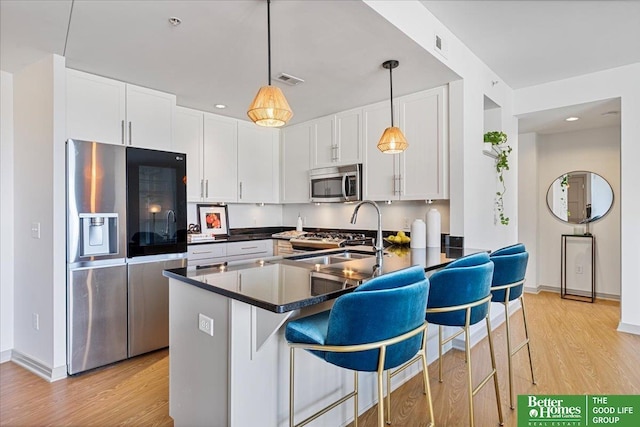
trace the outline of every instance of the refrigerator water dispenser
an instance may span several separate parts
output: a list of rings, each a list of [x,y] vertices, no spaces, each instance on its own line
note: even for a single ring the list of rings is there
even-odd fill
[[[118,253],[117,231],[118,225],[118,213],[81,213],[79,215],[81,226],[80,247],[82,257],[114,254]]]

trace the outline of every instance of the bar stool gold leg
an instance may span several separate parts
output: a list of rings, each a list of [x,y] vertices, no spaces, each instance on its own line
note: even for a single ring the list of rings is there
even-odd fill
[[[439,338],[439,344],[438,348],[439,352],[438,360],[439,376],[439,382],[441,383],[443,382],[442,367],[442,349],[443,343],[442,345],[443,339],[442,341],[443,330],[443,326],[439,326],[438,334]]]
[[[488,340],[493,371],[492,375],[493,375],[497,406],[499,418],[499,423],[501,426],[504,425],[504,421],[503,416],[499,391],[499,385],[497,375],[497,368],[492,337],[490,318],[490,312],[486,318],[487,331],[488,335]]]
[[[292,346],[290,349],[290,368],[289,379],[290,377],[289,386],[289,426],[292,427],[294,426],[294,349]]]
[[[537,384],[536,380],[535,380],[533,367],[530,347],[528,330],[527,325],[526,314],[523,295],[521,295],[520,300],[523,317],[525,336],[527,348],[530,364],[531,375],[533,384]]]
[[[355,392],[354,399],[354,421],[353,425],[354,427],[358,427],[358,416],[359,414],[358,409],[359,411],[358,404],[358,371],[354,371],[354,388]]]
[[[464,328],[465,338],[465,355],[467,362],[468,385],[469,403],[469,411],[470,427],[474,427],[474,419],[473,398],[473,394],[472,369],[470,349],[470,337],[468,321]]]

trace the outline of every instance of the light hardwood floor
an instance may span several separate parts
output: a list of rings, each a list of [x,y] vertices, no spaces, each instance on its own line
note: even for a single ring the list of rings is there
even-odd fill
[[[619,303],[600,300],[593,304],[561,299],[558,294],[544,292],[537,295],[526,294],[526,300],[537,385],[531,385],[525,349],[515,357],[515,385],[517,394],[640,394],[640,336],[616,332],[619,319]],[[108,426],[123,425],[146,426],[170,426],[174,424],[168,413],[168,350],[163,350],[71,378],[49,383],[10,362],[0,365],[0,426]],[[444,383],[438,383],[436,362],[429,369],[434,405],[436,426],[468,426],[465,362],[463,352],[451,351],[444,356]],[[417,375],[392,394],[392,426],[423,426],[427,424],[428,415],[420,379]],[[505,330],[502,324],[494,333],[501,397],[506,426],[516,426],[516,412],[509,409],[507,379]],[[498,426],[497,412],[492,384],[488,384],[475,398],[476,426]],[[472,360],[476,382],[490,369],[486,338],[472,349]],[[376,406],[360,416],[360,426],[371,427],[376,425]],[[519,312],[511,318],[516,341],[522,335],[522,318]]]

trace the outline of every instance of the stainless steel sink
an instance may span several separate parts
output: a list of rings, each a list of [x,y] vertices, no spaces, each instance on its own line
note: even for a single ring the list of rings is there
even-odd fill
[[[295,261],[313,264],[316,265],[328,265],[346,262],[360,259],[376,257],[374,254],[346,250],[337,252],[319,255],[315,255],[311,254],[307,257],[296,258]]]

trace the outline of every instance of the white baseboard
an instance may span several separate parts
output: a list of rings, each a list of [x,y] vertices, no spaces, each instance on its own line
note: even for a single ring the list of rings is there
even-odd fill
[[[12,350],[8,350],[0,352],[0,363],[4,363],[10,361],[11,359]]]
[[[12,350],[11,357],[11,361],[50,382],[53,382],[67,377],[66,365],[53,368],[47,366],[38,361],[15,350]]]
[[[616,329],[620,332],[628,333],[638,335],[640,335],[640,325],[631,324],[620,322],[618,328]]]

